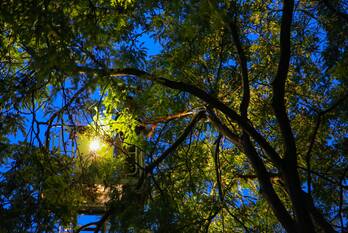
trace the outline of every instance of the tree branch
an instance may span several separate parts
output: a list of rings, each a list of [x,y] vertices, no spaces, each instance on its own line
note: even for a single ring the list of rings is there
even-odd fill
[[[97,222],[92,222],[84,225],[80,227],[75,231],[73,232],[75,233],[79,233],[88,227],[97,225],[99,222],[100,221],[95,221]]]
[[[283,13],[281,21],[280,44],[280,58],[277,73],[275,78],[272,84],[273,93],[272,100],[272,106],[276,116],[284,142],[285,148],[285,159],[292,163],[293,166],[296,167],[297,160],[296,159],[296,146],[289,119],[288,118],[286,110],[286,106],[284,97],[285,95],[285,83],[287,78],[289,67],[290,58],[291,36],[291,24],[293,15],[294,1],[292,0],[283,0]]]
[[[241,148],[241,140],[239,136],[231,131],[226,125],[221,122],[212,109],[208,107],[207,109],[208,115],[208,117],[213,126],[222,134],[226,137],[233,143],[240,148]]]
[[[321,122],[321,116],[319,116],[316,122],[315,126],[310,142],[306,156],[305,155],[307,170],[307,185],[308,193],[311,194],[311,158],[311,154],[314,144],[317,133]]]
[[[334,233],[336,232],[332,227],[327,221],[324,217],[322,213],[314,206],[313,201],[311,195],[307,194],[308,193],[303,192],[304,197],[305,195],[306,201],[306,205],[310,212],[312,217],[317,225],[320,226],[325,233]]]
[[[315,124],[313,132],[310,139],[310,144],[307,151],[305,159],[306,159],[307,171],[307,183],[308,193],[311,194],[311,155],[314,145],[316,137],[317,134],[322,120],[322,117],[332,111],[348,98],[348,93],[347,93],[333,103],[329,108],[318,113],[317,119]]]
[[[239,31],[240,31],[235,21],[234,20],[230,20],[228,27],[229,30],[232,35],[233,40],[238,54],[239,62],[241,66],[242,76],[242,81],[243,95],[240,107],[241,116],[245,118],[247,118],[247,110],[249,105],[250,99],[250,94],[249,81],[247,63],[247,58],[246,58],[244,50],[241,43],[240,35]]]
[[[45,142],[45,146],[48,150],[51,136],[50,138],[50,131],[52,127],[53,122],[56,118],[70,107],[70,106],[81,93],[86,90],[86,89],[90,83],[91,82],[87,82],[84,86],[79,89],[65,105],[60,109],[53,114],[51,116],[48,120],[47,123],[47,129],[45,133],[45,137],[46,137]]]
[[[101,219],[97,222],[96,226],[96,230],[95,228],[94,233],[98,233],[102,227],[102,226],[107,220],[110,217],[111,213],[111,209],[108,209],[110,210],[106,212]]]
[[[159,84],[169,88],[182,91],[187,92],[200,99],[212,107],[217,109],[224,113],[228,117],[239,125],[263,148],[278,168],[283,168],[284,166],[278,154],[274,149],[261,134],[257,132],[257,131],[248,121],[243,118],[233,110],[219,100],[209,94],[203,90],[193,85],[177,81],[173,81],[162,77],[158,77],[154,75],[148,73],[144,71],[133,68],[125,68],[121,69],[112,69],[108,70],[108,75],[113,77],[136,76],[143,79],[152,81]],[[82,72],[96,74],[106,75],[105,71],[98,69],[86,67],[76,67],[75,70],[77,72]]]
[[[294,4],[294,0],[283,0],[283,12],[281,20],[280,43],[280,58],[275,79],[273,80],[272,87],[273,94],[272,99],[272,106],[280,128],[280,131],[284,141],[284,148],[285,150],[284,159],[286,166],[283,171],[283,175],[295,214],[297,227],[300,232],[314,233],[314,226],[305,202],[305,198],[302,193],[301,184],[297,168],[297,160],[296,145],[290,122],[287,113],[285,98],[285,84],[287,79],[290,62],[291,48],[291,27],[293,15]]]
[[[174,151],[176,150],[178,146],[182,143],[193,129],[197,122],[205,116],[205,115],[204,111],[201,111],[197,113],[189,124],[184,130],[183,132],[173,144],[166,150],[162,153],[160,157],[159,157],[145,168],[145,174],[149,172],[153,172],[151,171],[157,166],[169,155]]]
[[[244,152],[248,158],[251,163],[259,181],[260,185],[260,192],[270,205],[274,213],[277,218],[281,223],[288,233],[295,233],[299,231],[297,231],[295,223],[286,209],[279,197],[275,191],[271,182],[269,173],[266,168],[262,160],[259,156],[252,143],[250,140],[248,135],[243,135],[242,139],[243,143]]]
[[[211,109],[207,108],[209,118],[213,123],[217,129],[240,148],[246,155],[251,163],[255,171],[261,187],[261,192],[271,206],[275,214],[280,221],[284,227],[288,232],[297,232],[294,227],[295,225],[291,217],[287,211],[276,193],[270,180],[270,174],[267,170],[263,162],[257,153],[248,136],[244,134],[242,139],[240,138],[231,131],[223,124],[220,121],[215,114]]]
[[[217,139],[215,143],[216,145],[214,155],[215,170],[216,174],[217,183],[219,195],[220,201],[223,202],[224,196],[223,198],[223,194],[221,182],[220,162],[219,155],[220,144],[222,136],[221,134],[220,134]]]
[[[142,121],[142,124],[146,125],[147,124],[154,124],[166,122],[170,121],[175,119],[182,118],[193,115],[194,113],[194,111],[183,111],[185,112],[181,112],[165,116],[156,118],[152,120],[146,120]]]

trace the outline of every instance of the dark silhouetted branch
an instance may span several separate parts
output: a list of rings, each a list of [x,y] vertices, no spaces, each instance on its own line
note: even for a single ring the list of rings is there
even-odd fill
[[[205,112],[203,111],[201,111],[197,113],[189,124],[184,130],[183,132],[173,144],[166,150],[154,161],[146,167],[145,168],[145,174],[149,172],[153,172],[151,171],[157,166],[169,155],[175,151],[178,147],[186,138],[193,129],[197,122],[205,116]]]

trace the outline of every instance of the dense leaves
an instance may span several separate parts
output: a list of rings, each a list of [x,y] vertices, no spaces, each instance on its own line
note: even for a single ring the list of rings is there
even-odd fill
[[[0,220],[0,232],[56,232],[61,225],[81,232],[83,226],[75,225],[77,215],[84,205],[97,199],[96,190],[102,186],[109,191],[101,218],[93,225],[99,230],[106,221],[110,232],[347,232],[348,211],[347,194],[347,123],[348,27],[347,2],[342,0],[298,1],[221,1],[215,0],[167,1],[91,0],[87,1],[5,0],[0,3],[0,151]],[[126,173],[132,162],[132,150],[145,155],[144,164],[136,162],[137,179]],[[97,157],[88,147],[88,142],[96,138],[104,144]]]

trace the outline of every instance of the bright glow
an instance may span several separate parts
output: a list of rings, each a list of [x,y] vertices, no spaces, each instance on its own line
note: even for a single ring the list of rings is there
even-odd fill
[[[100,138],[94,138],[90,143],[89,148],[91,152],[96,152],[101,149],[101,143],[99,139]]]

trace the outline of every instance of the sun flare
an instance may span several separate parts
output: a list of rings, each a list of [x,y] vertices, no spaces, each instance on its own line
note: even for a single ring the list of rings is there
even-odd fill
[[[91,152],[96,152],[100,150],[101,148],[101,143],[99,139],[100,138],[94,138],[90,143],[89,148]]]

